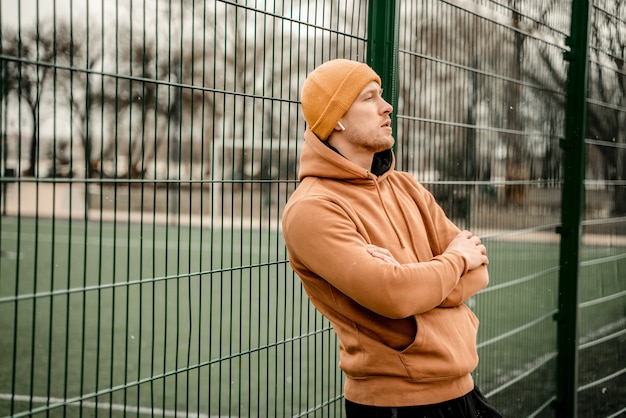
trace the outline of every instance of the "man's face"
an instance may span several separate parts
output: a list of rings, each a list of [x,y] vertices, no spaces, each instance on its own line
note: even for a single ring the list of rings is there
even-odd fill
[[[392,132],[390,114],[393,110],[392,106],[382,98],[382,88],[373,80],[363,89],[341,120],[346,129],[343,133],[353,145],[374,153],[386,150],[392,147],[394,143]]]

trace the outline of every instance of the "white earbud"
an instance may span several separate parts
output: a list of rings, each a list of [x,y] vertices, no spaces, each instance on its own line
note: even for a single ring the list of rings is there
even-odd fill
[[[345,131],[346,129],[340,121],[338,121],[338,125],[339,125],[342,131]]]

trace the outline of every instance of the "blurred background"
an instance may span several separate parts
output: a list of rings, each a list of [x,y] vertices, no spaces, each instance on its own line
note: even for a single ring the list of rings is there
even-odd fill
[[[311,306],[289,266],[279,227],[283,206],[297,185],[298,160],[305,126],[299,107],[299,90],[307,74],[326,60],[342,57],[370,63],[381,76],[387,100],[394,104],[396,169],[410,172],[431,191],[456,224],[480,234],[489,249],[491,285],[469,302],[481,319],[479,346],[481,361],[474,378],[490,400],[511,417],[561,416],[567,403],[582,417],[616,417],[626,413],[626,141],[625,81],[626,6],[618,0],[571,1],[495,0],[334,1],[120,0],[113,2],[77,0],[1,0],[0,11],[0,376],[0,416],[343,416],[342,377],[337,367],[337,344],[331,326]]]

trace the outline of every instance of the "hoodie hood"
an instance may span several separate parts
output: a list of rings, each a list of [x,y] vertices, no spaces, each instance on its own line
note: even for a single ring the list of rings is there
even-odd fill
[[[299,178],[300,181],[307,177],[327,178],[339,180],[371,180],[377,177],[379,182],[392,172],[395,164],[395,157],[391,149],[377,153],[374,158],[371,170],[366,170],[344,157],[336,150],[319,139],[310,129],[306,129],[304,136],[305,139],[300,159]]]

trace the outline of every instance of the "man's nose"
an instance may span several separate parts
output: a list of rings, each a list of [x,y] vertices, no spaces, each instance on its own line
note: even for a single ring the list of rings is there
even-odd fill
[[[389,104],[386,100],[382,99],[384,104],[383,108],[382,106],[383,112],[381,113],[391,113],[393,112],[393,108],[390,103]]]

